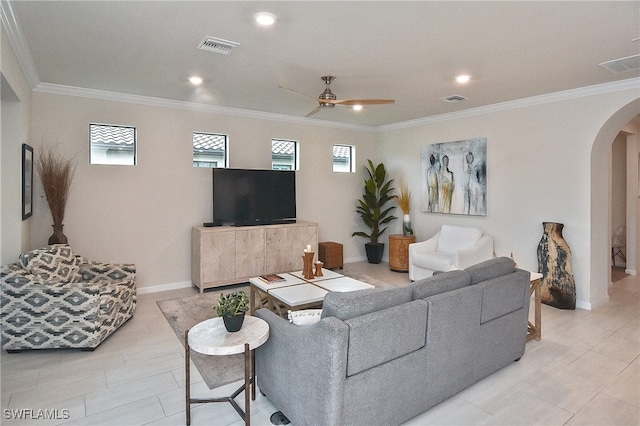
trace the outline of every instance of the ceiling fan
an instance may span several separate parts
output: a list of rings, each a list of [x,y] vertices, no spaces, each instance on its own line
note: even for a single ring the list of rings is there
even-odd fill
[[[395,101],[392,99],[347,99],[343,100],[337,99],[336,95],[330,90],[330,85],[336,77],[332,76],[324,76],[320,78],[325,82],[326,86],[325,90],[317,97],[292,90],[282,86],[278,86],[282,89],[298,94],[316,99],[319,105],[304,117],[308,117],[318,112],[324,108],[333,108],[337,105],[341,105],[354,106],[358,105],[362,106],[367,105],[393,104]]]

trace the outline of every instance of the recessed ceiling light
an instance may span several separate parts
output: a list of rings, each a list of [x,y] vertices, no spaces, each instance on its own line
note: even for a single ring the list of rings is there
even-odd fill
[[[361,105],[353,105],[353,109],[357,111],[359,111],[363,109],[363,106]]]
[[[201,77],[193,76],[189,78],[190,83],[197,86],[201,84],[202,84],[203,80]]]
[[[469,82],[471,78],[471,76],[469,75],[460,75],[456,77],[456,81],[461,84],[464,84]]]
[[[263,26],[269,26],[274,24],[276,20],[276,16],[274,14],[267,12],[260,12],[256,14],[255,13],[254,17],[257,23]]]

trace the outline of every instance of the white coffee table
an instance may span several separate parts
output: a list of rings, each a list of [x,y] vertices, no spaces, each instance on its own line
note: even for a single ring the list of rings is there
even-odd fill
[[[309,279],[305,278],[302,270],[300,271],[291,272],[291,276],[292,275],[305,281],[314,283],[320,281],[342,277],[344,276],[337,272],[328,269],[322,268],[322,276],[317,277],[315,276]]]
[[[317,286],[329,291],[336,292],[346,292],[367,289],[375,288],[374,286],[352,278],[344,276],[338,278],[330,279],[320,281],[313,283]]]
[[[255,368],[253,354],[254,349],[266,342],[269,336],[269,325],[263,320],[246,314],[242,327],[238,332],[231,333],[226,330],[222,318],[217,317],[209,319],[197,324],[189,330],[185,331],[185,381],[186,403],[186,424],[190,426],[190,405],[196,403],[229,402],[244,421],[246,425],[250,425],[250,395],[249,391],[251,387],[251,399],[255,401]],[[205,399],[192,399],[190,393],[190,349],[206,355],[227,355],[244,353],[244,383],[231,396]],[[240,408],[235,399],[243,390],[245,394],[245,411]]]
[[[325,296],[328,291],[313,284],[307,283],[275,289],[268,293],[280,303],[274,303],[274,307],[278,313],[282,316],[290,309],[304,309],[321,306]]]
[[[269,296],[269,292],[279,288],[302,284],[303,284],[307,281],[286,273],[277,274],[283,278],[284,278],[284,281],[280,281],[268,283],[258,277],[250,278],[250,309],[249,313],[252,314],[256,311],[254,310],[264,307],[274,310],[274,300]]]

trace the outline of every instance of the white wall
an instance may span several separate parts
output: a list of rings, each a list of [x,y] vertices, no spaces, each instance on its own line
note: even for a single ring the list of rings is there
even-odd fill
[[[22,222],[21,173],[22,142],[30,144],[29,127],[31,88],[26,80],[11,46],[8,41],[4,25],[2,25],[0,71],[2,79],[0,135],[0,199],[2,207],[0,211],[0,265],[15,261],[20,253],[28,249],[30,236],[30,218]]]
[[[186,285],[190,282],[190,228],[212,220],[212,198],[211,169],[192,167],[192,131],[228,133],[230,166],[238,168],[271,168],[271,137],[300,140],[300,170],[297,174],[297,219],[319,223],[319,240],[343,242],[345,258],[364,259],[363,241],[350,236],[358,225],[354,214],[356,198],[360,195],[363,168],[367,158],[375,159],[375,133],[365,128],[333,128],[196,111],[35,92],[32,99],[32,136],[37,154],[41,142],[58,144],[62,153],[76,157],[78,162],[67,208],[64,231],[74,251],[90,258],[102,261],[131,262],[138,264],[138,287]],[[88,127],[90,122],[137,126],[137,166],[89,165]],[[42,193],[40,182],[36,176],[35,208],[31,246],[43,246],[52,232],[50,214]],[[359,173],[332,173],[332,147],[334,143],[356,145]]]
[[[604,286],[604,292],[592,293],[590,265],[591,261],[590,188],[592,170],[590,166],[594,141],[604,123],[620,108],[638,98],[637,88],[609,93],[580,97],[482,114],[467,114],[455,119],[434,118],[420,122],[390,126],[379,134],[379,155],[386,163],[390,173],[408,179],[413,194],[420,194],[420,149],[422,145],[481,137],[487,137],[488,212],[486,217],[477,217],[423,213],[419,211],[419,200],[415,200],[412,217],[415,232],[419,241],[434,234],[444,223],[476,226],[495,236],[495,253],[501,257],[513,254],[520,267],[537,271],[537,247],[542,234],[542,221],[564,222],[564,236],[572,250],[574,275],[576,280],[578,306],[589,308],[606,300],[606,279],[593,285]],[[615,134],[608,142],[601,166],[604,179],[609,182],[609,154]],[[605,198],[610,188],[606,186],[595,195]],[[608,203],[602,202],[602,209],[608,211]],[[604,233],[610,232],[607,220],[606,225]],[[400,231],[400,223],[395,223],[396,231]]]

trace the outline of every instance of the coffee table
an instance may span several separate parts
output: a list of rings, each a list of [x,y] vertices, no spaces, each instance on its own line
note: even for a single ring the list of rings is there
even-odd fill
[[[305,279],[301,270],[286,274],[277,274],[283,277],[285,281],[267,283],[257,277],[250,279],[250,312],[252,313],[259,308],[266,307],[281,316],[286,318],[288,310],[296,310],[321,307],[326,294],[331,291],[338,291],[342,292],[373,288],[374,286],[323,268],[323,276]]]
[[[269,334],[269,325],[263,320],[246,314],[242,327],[238,332],[231,333],[226,330],[222,318],[217,317],[206,320],[197,324],[189,330],[185,331],[185,383],[186,405],[186,425],[190,426],[190,404],[199,403],[229,402],[244,421],[246,425],[250,425],[250,395],[249,391],[251,388],[251,399],[255,401],[255,369],[253,351],[267,341]],[[215,355],[219,356],[244,353],[244,383],[231,395],[227,397],[210,398],[206,399],[191,398],[190,391],[190,349],[206,355]],[[245,411],[240,408],[235,399],[243,390],[245,394]]]
[[[352,278],[344,276],[337,278],[319,281],[314,283],[315,285],[324,289],[328,291],[339,292],[345,292],[366,289],[374,288],[374,286]]]

